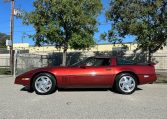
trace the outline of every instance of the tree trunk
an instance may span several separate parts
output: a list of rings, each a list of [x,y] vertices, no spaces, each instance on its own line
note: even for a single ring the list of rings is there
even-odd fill
[[[62,62],[62,66],[66,66],[67,53],[67,48],[64,48],[63,51],[63,57]]]
[[[151,49],[149,45],[148,52],[148,63],[151,63],[152,54],[151,53]]]

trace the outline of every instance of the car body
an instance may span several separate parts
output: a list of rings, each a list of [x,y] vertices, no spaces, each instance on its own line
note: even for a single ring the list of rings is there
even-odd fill
[[[134,77],[136,84],[134,85],[138,85],[150,83],[154,82],[157,78],[155,72],[155,70],[154,65],[150,64],[137,64],[129,62],[128,61],[119,59],[115,57],[89,57],[87,59],[68,67],[50,67],[40,68],[33,70],[27,72],[16,77],[15,82],[15,84],[20,84],[25,86],[32,87],[34,78],[38,75],[44,73],[51,75],[53,79],[54,77],[56,87],[59,88],[109,88],[113,87],[118,77],[123,74],[126,74],[131,76]],[[125,76],[123,80],[127,78]],[[128,94],[133,92],[133,91],[128,93]],[[129,79],[128,76],[127,79]]]

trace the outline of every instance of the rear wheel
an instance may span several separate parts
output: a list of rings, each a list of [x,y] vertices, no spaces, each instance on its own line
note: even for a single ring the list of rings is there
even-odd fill
[[[129,73],[121,73],[123,74],[119,74],[116,78],[116,89],[119,93],[124,94],[132,94],[136,89],[137,85],[137,81],[136,77]]]
[[[50,94],[54,92],[56,87],[56,83],[55,79],[51,74],[47,73],[41,73],[36,76],[35,77],[33,81],[33,88],[36,93],[41,95],[45,95]]]

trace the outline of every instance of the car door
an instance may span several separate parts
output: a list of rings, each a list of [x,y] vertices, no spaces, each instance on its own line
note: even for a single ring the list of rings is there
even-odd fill
[[[110,64],[104,66],[97,63],[96,64],[98,65],[89,65],[91,64],[87,65],[87,64],[82,66],[82,65],[78,67],[72,67],[69,69],[70,73],[67,78],[68,82],[68,86],[71,87],[86,88],[90,88],[111,87],[113,82],[113,72],[112,68]],[[104,59],[100,58],[102,59],[98,59],[99,61]]]

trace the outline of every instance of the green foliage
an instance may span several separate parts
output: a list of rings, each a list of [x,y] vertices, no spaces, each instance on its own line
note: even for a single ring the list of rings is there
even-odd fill
[[[79,49],[83,49],[88,48],[92,45],[94,41],[93,36],[95,31],[97,31],[96,25],[97,23],[96,18],[102,8],[102,4],[101,4],[100,0],[35,0],[33,4],[35,8],[33,12],[27,13],[26,14],[24,18],[24,23],[33,25],[36,31],[36,33],[33,38],[36,41],[36,45],[41,45],[44,43],[50,44],[54,44],[59,47],[68,48],[69,45],[71,47],[69,48]]]
[[[88,33],[87,33],[85,34],[84,35],[84,36],[76,34],[73,34],[71,40],[69,41],[69,45],[74,49],[80,49],[78,50],[89,48],[89,47],[94,45],[94,40],[92,40],[92,38],[93,36]]]
[[[149,51],[150,54],[155,52],[159,49],[166,45],[167,35],[167,1],[165,0],[112,0],[110,4],[110,8],[109,11],[107,11],[106,15],[108,19],[108,20],[112,21],[113,25],[114,32],[116,31],[115,35],[116,34],[123,38],[127,35],[134,35],[138,44],[138,48],[142,49],[144,51]],[[108,36],[114,36],[112,35],[114,34],[110,35]]]
[[[118,43],[122,43],[122,39],[120,38],[117,32],[113,29],[109,30],[107,34],[106,32],[101,34],[100,37],[101,40],[107,40],[112,43],[114,44]],[[123,45],[124,44],[122,44],[122,45]]]
[[[60,47],[64,49],[63,53],[63,65],[67,64],[66,63],[66,54],[67,50],[69,47],[75,49],[84,49],[88,48],[94,44],[94,40],[93,38],[94,32],[98,30],[97,29],[96,25],[97,23],[96,19],[102,8],[102,4],[101,4],[100,0],[35,0],[33,4],[35,9],[31,12],[30,13],[26,13],[24,17],[24,23],[28,25],[31,24],[33,25],[36,31],[36,33],[33,37],[37,45],[39,46],[43,44],[52,44],[56,46],[56,47]]]
[[[6,48],[6,40],[8,39],[9,41],[10,36],[3,33],[0,33],[0,48]]]

